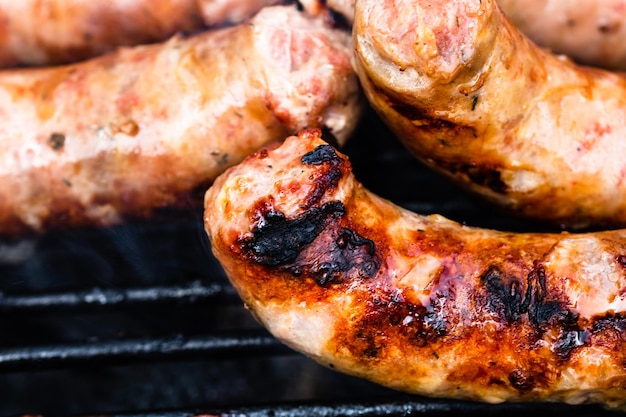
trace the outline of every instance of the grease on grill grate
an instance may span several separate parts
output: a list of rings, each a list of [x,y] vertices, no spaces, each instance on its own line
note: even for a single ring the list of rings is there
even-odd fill
[[[176,417],[197,415],[298,416],[458,415],[525,415],[540,411],[582,416],[613,414],[593,406],[575,407],[558,404],[505,404],[496,406],[465,402],[428,399],[402,394],[328,370],[282,346],[254,321],[242,305],[211,254],[203,229],[201,206],[190,203],[188,212],[164,221],[131,223],[108,229],[55,232],[36,239],[0,243],[0,417],[33,414],[49,416],[88,415]],[[343,151],[349,155],[357,177],[371,190],[407,208],[424,214],[437,213],[468,224],[517,231],[542,230],[541,225],[531,224],[499,214],[417,163],[373,116]]]

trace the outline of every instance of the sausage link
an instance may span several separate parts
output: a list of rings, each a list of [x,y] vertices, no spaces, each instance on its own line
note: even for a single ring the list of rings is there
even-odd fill
[[[186,38],[176,37],[163,44],[127,48],[93,60],[62,67],[6,71],[0,74],[0,122],[3,138],[0,142],[0,234],[47,231],[50,227],[99,226],[114,224],[127,217],[149,217],[155,209],[183,204],[186,196],[198,187],[205,187],[220,173],[263,145],[308,126],[326,127],[343,144],[357,123],[362,105],[359,84],[350,62],[352,48],[349,34],[329,27],[290,6],[274,6],[262,10],[251,22]]]
[[[540,46],[547,48],[555,54],[563,54],[582,64],[616,70],[626,70],[626,0],[497,0],[498,4],[517,27],[527,36]],[[323,13],[327,8],[341,15],[349,24],[353,23],[354,12],[356,0],[300,0],[305,8],[312,13]]]
[[[407,0],[358,0],[356,10],[354,32],[357,72],[372,105],[406,146],[424,162],[476,192],[520,215],[544,220],[571,228],[623,226],[626,222],[626,142],[626,78],[616,74],[575,65],[569,60],[551,55],[524,37],[503,14],[494,0],[463,0],[459,2]]]
[[[502,9],[518,28],[537,44],[548,48],[555,53],[567,55],[579,63],[619,70],[626,70],[626,1],[622,0],[497,0]]]
[[[191,32],[222,25],[238,23],[251,16],[263,7],[279,3],[279,0],[76,0],[69,1],[48,0],[1,0],[0,5],[0,67],[29,66],[40,66],[69,63],[79,61],[109,52],[117,47],[164,41],[178,32]]]
[[[307,130],[287,139],[280,147],[270,147],[254,154],[219,177],[205,195],[205,227],[214,253],[247,307],[270,332],[287,345],[336,370],[364,378],[395,389],[427,396],[477,400],[495,403],[505,401],[561,401],[574,404],[594,402],[613,407],[622,406],[626,400],[626,234],[624,230],[593,233],[518,234],[463,226],[437,215],[423,216],[407,211],[371,193],[354,179],[348,158],[321,140],[319,131]]]

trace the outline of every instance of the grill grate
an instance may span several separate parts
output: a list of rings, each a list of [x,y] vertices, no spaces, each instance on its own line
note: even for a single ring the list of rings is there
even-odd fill
[[[552,413],[589,417],[598,415],[597,407],[584,406],[580,407],[549,404],[506,404],[490,405],[460,401],[422,400],[390,401],[381,400],[377,402],[366,401],[328,404],[297,404],[274,406],[245,407],[234,409],[216,411],[215,415],[222,417],[232,417],[244,415],[248,417],[337,417],[344,416],[348,417],[403,416],[454,416],[458,415],[483,417],[498,415],[506,415],[510,417],[522,416],[526,417],[531,413]]]
[[[169,303],[178,301],[187,303],[235,301],[237,296],[234,288],[224,283],[210,282],[206,283],[197,280],[180,285],[159,286],[144,288],[122,289],[113,288],[109,289],[94,288],[90,290],[60,293],[51,293],[5,296],[0,295],[0,314],[27,314],[42,313],[75,309],[121,308],[153,303]]]
[[[36,370],[78,365],[95,361],[111,363],[148,361],[153,360],[175,360],[199,358],[205,359],[234,358],[245,356],[256,356],[289,352],[286,348],[264,331],[248,330],[229,334],[215,334],[208,336],[186,338],[183,334],[170,337],[139,340],[102,340],[78,344],[9,348],[0,351],[0,371],[15,370]]]
[[[572,407],[560,404],[513,404],[491,405],[458,401],[425,399],[384,389],[368,382],[333,372],[282,346],[250,317],[211,254],[201,222],[201,207],[190,203],[188,212],[165,221],[135,222],[108,229],[60,231],[34,239],[0,243],[0,351],[0,417],[36,414],[47,416],[102,415],[125,417],[189,417],[198,415],[245,416],[451,416],[456,414],[507,417],[543,412],[579,417],[614,414],[595,406]],[[344,150],[349,155],[358,178],[373,191],[409,209],[426,214],[437,213],[468,224],[516,231],[549,230],[542,226],[503,216],[419,165],[397,142],[375,117],[367,117],[362,129]]]

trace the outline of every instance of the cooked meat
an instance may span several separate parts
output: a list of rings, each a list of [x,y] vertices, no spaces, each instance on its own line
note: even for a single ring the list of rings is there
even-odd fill
[[[279,3],[279,0],[73,0],[0,0],[0,68],[21,65],[39,66],[75,62],[111,51],[116,47],[163,41],[179,32],[189,32],[220,25],[237,23],[251,16],[263,7]]]
[[[622,0],[497,0],[499,5],[518,28],[539,45],[546,47],[557,53],[565,54],[583,64],[622,70],[626,70],[626,1]]]
[[[205,195],[205,225],[212,249],[246,306],[270,332],[289,346],[334,369],[368,379],[391,388],[428,396],[487,401],[563,401],[568,403],[597,402],[616,407],[626,402],[626,231],[579,234],[514,234],[464,226],[437,215],[423,216],[404,210],[369,192],[354,178],[348,158],[320,139],[320,131],[306,130],[276,146],[263,149],[219,177]]]
[[[626,1],[622,0],[497,0],[498,4],[521,31],[540,46],[550,49],[554,53],[567,55],[579,63],[610,69],[626,70]],[[356,0],[300,0],[306,8],[314,13],[324,12],[326,7],[343,16],[349,24],[353,22],[355,4]]]
[[[424,162],[453,178],[463,185],[518,214],[572,227],[610,227],[626,225],[626,140],[626,78],[613,73],[577,66],[568,60],[556,57],[539,48],[521,34],[503,14],[494,0],[464,0],[453,2],[438,0],[358,0],[356,7],[354,34],[357,72],[372,105],[405,145]]]
[[[51,227],[115,224],[125,217],[148,217],[156,209],[185,203],[183,197],[198,187],[204,188],[220,173],[263,145],[305,127],[315,126],[327,128],[343,144],[357,122],[362,103],[358,81],[350,63],[352,48],[349,34],[329,27],[290,6],[275,6],[263,10],[248,24],[207,32],[185,39],[177,37],[163,44],[130,48],[90,61],[62,67],[6,71],[0,74],[0,122],[4,138],[0,143],[0,234],[44,231]]]

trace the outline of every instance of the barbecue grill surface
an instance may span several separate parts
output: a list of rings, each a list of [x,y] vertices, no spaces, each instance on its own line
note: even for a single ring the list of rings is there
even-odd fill
[[[48,416],[97,415],[188,416],[201,413],[243,414],[253,416],[304,416],[451,415],[511,416],[543,411],[572,416],[613,415],[595,406],[576,407],[557,404],[507,404],[495,406],[477,403],[430,399],[402,394],[326,369],[280,345],[251,318],[230,286],[210,250],[202,224],[201,201],[190,199],[186,213],[164,213],[160,220],[129,223],[109,229],[58,231],[36,238],[0,242],[0,417],[33,414]],[[472,225],[515,231],[555,230],[542,225],[509,217],[473,197],[427,169],[412,158],[372,113],[343,151],[349,155],[357,177],[371,190],[405,207],[423,214],[436,213]]]

